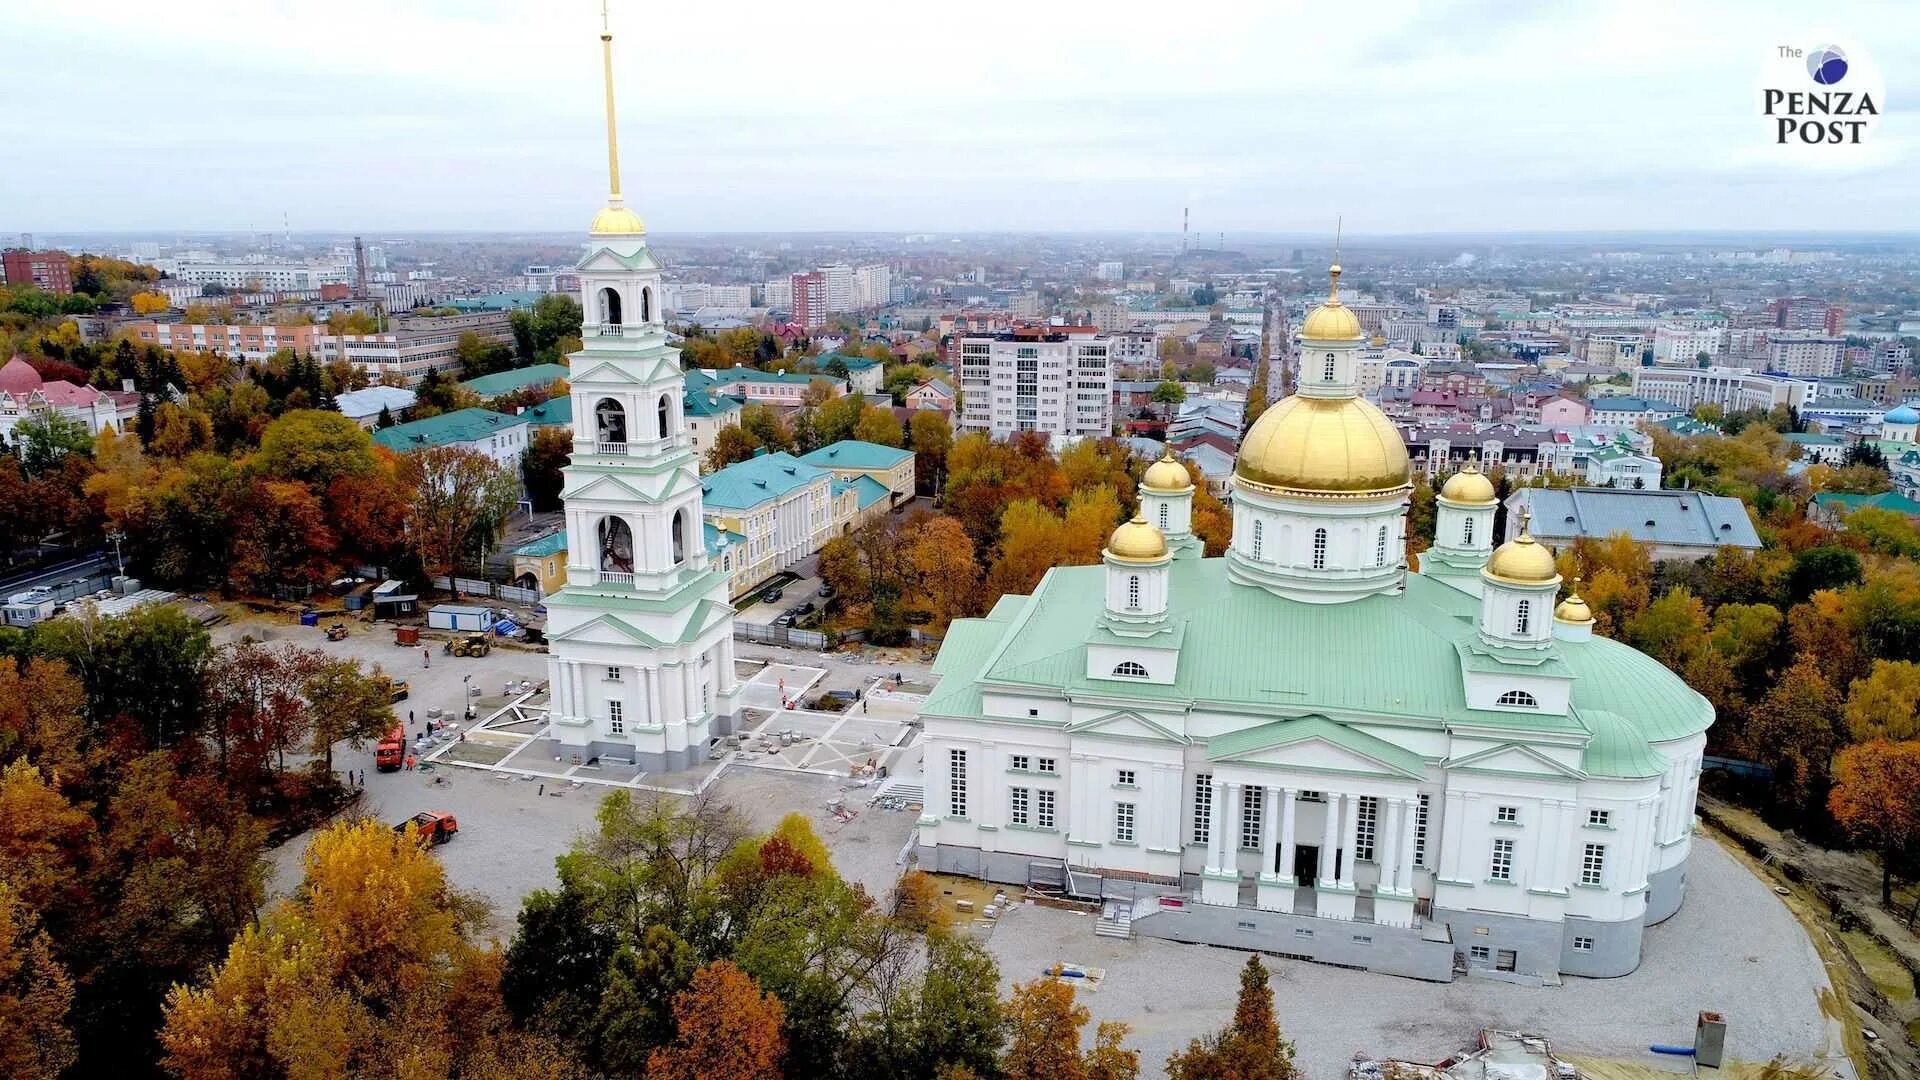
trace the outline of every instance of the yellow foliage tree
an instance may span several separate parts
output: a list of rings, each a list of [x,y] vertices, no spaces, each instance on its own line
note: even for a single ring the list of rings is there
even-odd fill
[[[1910,740],[1920,736],[1920,724],[1916,724],[1916,703],[1920,701],[1920,665],[1905,661],[1874,660],[1869,675],[1851,682],[1844,713],[1848,728],[1854,740],[1862,742],[1874,739]]]
[[[53,955],[51,944],[17,891],[6,881],[0,878],[0,1074],[16,1080],[53,1080],[72,1064],[76,1056],[74,1041],[64,1022],[73,1000],[72,981]]]

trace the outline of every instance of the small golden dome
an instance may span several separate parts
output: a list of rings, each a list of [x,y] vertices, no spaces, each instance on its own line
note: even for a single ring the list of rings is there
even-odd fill
[[[1160,458],[1146,469],[1140,485],[1145,490],[1163,494],[1183,493],[1192,489],[1191,477],[1185,467],[1174,458],[1169,446]]]
[[[1516,538],[1501,545],[1494,551],[1486,566],[1485,574],[1512,584],[1531,585],[1548,584],[1559,580],[1555,558],[1550,549],[1536,541],[1530,534],[1530,516],[1523,513],[1521,532]]]
[[[1338,295],[1338,281],[1343,269],[1337,263],[1329,268],[1330,290],[1328,300],[1308,314],[1301,327],[1301,338],[1326,341],[1364,341],[1363,331],[1356,315],[1341,304]]]
[[[1557,621],[1576,624],[1588,624],[1594,621],[1592,613],[1588,605],[1577,593],[1579,583],[1576,578],[1575,590],[1554,609],[1554,617]]]
[[[1236,477],[1259,488],[1280,489],[1278,493],[1357,494],[1398,489],[1408,484],[1410,472],[1405,442],[1388,418],[1373,404],[1361,398],[1312,398],[1295,395],[1278,402],[1259,417],[1241,444],[1235,467]]]
[[[1484,506],[1494,504],[1497,500],[1496,489],[1489,479],[1472,464],[1468,464],[1464,469],[1451,476],[1442,486],[1439,496],[1452,502]]]
[[[601,209],[594,217],[590,229],[590,234],[598,236],[625,236],[645,234],[645,225],[637,214],[621,205],[610,205]]]
[[[1111,535],[1106,552],[1109,557],[1122,562],[1154,562],[1167,557],[1168,549],[1165,537],[1158,528],[1146,521],[1137,511],[1133,518],[1117,527]]]

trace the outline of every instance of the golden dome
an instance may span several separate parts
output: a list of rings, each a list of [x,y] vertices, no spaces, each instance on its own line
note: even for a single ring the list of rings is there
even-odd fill
[[[640,217],[631,210],[616,204],[602,208],[594,217],[590,229],[590,234],[598,236],[624,236],[645,234],[645,227]]]
[[[1590,608],[1584,600],[1577,594],[1578,580],[1575,584],[1576,591],[1570,592],[1569,596],[1554,609],[1554,618],[1558,621],[1577,624],[1586,624],[1594,621]]]
[[[1329,298],[1321,305],[1308,314],[1301,327],[1301,338],[1328,341],[1364,341],[1363,331],[1356,315],[1340,303],[1337,290],[1342,269],[1336,262],[1329,271],[1331,281]]]
[[[1489,479],[1472,464],[1468,464],[1464,469],[1451,476],[1443,485],[1439,493],[1440,497],[1456,503],[1479,505],[1491,505],[1497,501],[1496,489]]]
[[[1168,547],[1164,536],[1159,529],[1147,521],[1137,511],[1133,518],[1117,527],[1110,537],[1106,552],[1109,557],[1122,562],[1154,562],[1167,557]]]
[[[1530,535],[1530,515],[1523,514],[1521,532],[1516,538],[1499,546],[1488,561],[1485,571],[1488,575],[1509,583],[1527,585],[1548,584],[1559,580],[1554,554],[1546,546],[1539,543]]]
[[[1160,458],[1146,469],[1141,482],[1141,487],[1146,490],[1164,494],[1183,493],[1192,489],[1191,477],[1185,467],[1174,458],[1169,446]]]
[[[1312,398],[1295,395],[1276,403],[1259,417],[1243,441],[1235,464],[1236,477],[1260,490],[1274,489],[1278,494],[1305,493],[1356,495],[1396,490],[1409,483],[1409,461],[1403,437],[1377,407],[1361,398]]]

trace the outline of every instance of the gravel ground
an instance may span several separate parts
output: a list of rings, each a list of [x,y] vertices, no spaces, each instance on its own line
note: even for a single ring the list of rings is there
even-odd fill
[[[1549,1036],[1557,1050],[1672,1066],[1645,1051],[1649,1042],[1691,1043],[1695,1013],[1712,1008],[1729,1017],[1728,1056],[1761,1062],[1778,1053],[1805,1060],[1836,1051],[1818,1000],[1830,987],[1819,958],[1798,922],[1771,891],[1709,839],[1695,841],[1687,902],[1673,918],[1647,932],[1641,969],[1613,981],[1568,978],[1561,987],[1529,988],[1476,979],[1442,985],[1270,957],[1277,1013],[1308,1078],[1339,1080],[1354,1052],[1432,1062],[1466,1045],[1482,1027],[1519,1028]],[[1128,1021],[1148,1075],[1159,1075],[1167,1055],[1194,1037],[1224,1025],[1231,1014],[1243,952],[1141,938],[1131,942],[1094,937],[1092,917],[1038,907],[1018,907],[996,927],[989,945],[1001,964],[1003,981],[1026,980],[1057,959],[1108,969],[1101,991],[1082,997],[1095,1018]]]

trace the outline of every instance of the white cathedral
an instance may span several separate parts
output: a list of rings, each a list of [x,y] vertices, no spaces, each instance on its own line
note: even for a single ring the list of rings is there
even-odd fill
[[[661,308],[663,268],[647,247],[644,223],[621,199],[612,85],[611,34],[602,32],[611,197],[590,225],[588,252],[579,264],[584,347],[569,358],[574,441],[562,494],[568,545],[567,585],[548,599],[550,738],[578,755],[630,761],[649,771],[675,771],[706,759],[710,739],[730,733],[738,698],[727,578],[708,558],[704,537],[701,483],[683,408],[684,386],[678,351],[668,344]]]
[[[1562,591],[1553,553],[1526,533],[1494,548],[1495,487],[1471,468],[1448,479],[1437,496],[1437,540],[1411,574],[1403,557],[1411,474],[1402,436],[1355,387],[1360,322],[1339,300],[1337,265],[1329,298],[1303,322],[1299,390],[1261,415],[1241,445],[1232,482],[1233,540],[1224,558],[1206,559],[1190,529],[1191,486],[1185,467],[1167,458],[1149,467],[1140,486],[1141,515],[1114,530],[1100,566],[1053,568],[1030,596],[1004,596],[987,617],[953,624],[934,669],[943,678],[923,709],[927,802],[917,830],[921,865],[1003,882],[1070,881],[1076,893],[1129,898],[1136,933],[1240,947],[1442,981],[1464,971],[1520,981],[1626,974],[1639,964],[1643,928],[1673,915],[1683,898],[1697,786],[1712,706],[1659,663],[1623,644],[1594,635],[1587,605]]]

